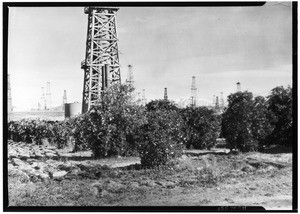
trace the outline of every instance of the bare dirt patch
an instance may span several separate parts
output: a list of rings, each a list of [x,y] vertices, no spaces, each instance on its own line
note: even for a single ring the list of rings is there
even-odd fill
[[[169,167],[158,169],[139,169],[139,158],[133,157],[123,158],[114,158],[98,160],[93,159],[90,152],[74,153],[67,151],[59,150],[54,147],[45,147],[32,144],[16,143],[10,142],[8,148],[8,178],[9,200],[10,206],[151,206],[262,206],[268,209],[292,209],[292,153],[272,154],[265,154],[257,152],[235,155],[217,152],[187,152]]]

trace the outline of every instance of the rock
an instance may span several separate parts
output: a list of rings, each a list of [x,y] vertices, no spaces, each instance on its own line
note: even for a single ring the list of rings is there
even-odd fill
[[[28,151],[28,153],[23,153],[23,152],[19,155],[20,159],[24,159],[25,160],[31,157]]]
[[[44,154],[46,155],[45,156],[49,157],[53,157],[57,156],[57,155],[53,153],[48,152]]]
[[[49,180],[50,178],[48,174],[40,171],[36,171],[29,174],[29,175],[32,182],[42,181],[44,182]]]
[[[8,164],[8,170],[13,169],[15,168],[13,164],[9,163]]]
[[[168,188],[175,188],[175,183],[174,182],[166,181],[160,181],[156,182],[156,183],[163,187]]]
[[[8,175],[9,177],[18,178],[21,183],[26,183],[30,181],[30,177],[25,173],[20,170],[16,169],[9,169],[8,171]]]
[[[231,199],[227,198],[223,199],[229,203],[233,203],[235,202]]]
[[[33,169],[30,165],[23,161],[17,158],[13,158],[12,161],[13,165],[18,167],[18,169],[25,171],[32,171]]]
[[[8,157],[13,158],[14,158],[18,157],[18,153],[14,150],[8,150]]]
[[[60,179],[67,174],[69,173],[65,171],[55,171],[55,173],[54,171],[52,175],[53,179]]]
[[[25,163],[23,161],[17,158],[13,158],[12,161],[13,165],[18,166],[22,165]]]

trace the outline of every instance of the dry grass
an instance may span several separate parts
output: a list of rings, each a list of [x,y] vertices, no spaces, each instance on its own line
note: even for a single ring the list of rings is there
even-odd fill
[[[189,191],[201,188],[204,194],[214,190],[217,192],[211,194],[220,194],[218,188],[225,185],[234,185],[249,183],[260,179],[264,179],[262,185],[254,188],[259,188],[267,192],[272,190],[272,188],[286,188],[283,186],[271,186],[280,183],[265,184],[271,179],[276,179],[281,177],[287,179],[285,182],[288,186],[292,182],[288,178],[291,174],[291,154],[282,154],[278,155],[274,154],[247,153],[238,155],[214,155],[210,154],[191,157],[184,156],[166,167],[158,169],[145,169],[139,170],[133,169],[129,170],[125,168],[121,169],[110,169],[96,168],[89,170],[85,170],[85,174],[81,176],[66,178],[60,181],[50,180],[43,182],[23,182],[16,176],[9,176],[9,202],[10,206],[104,206],[147,205],[147,201],[156,200],[158,196],[163,200],[177,201],[184,200]],[[214,203],[214,198],[201,198],[202,202],[205,199],[205,203]],[[101,182],[100,192],[90,184]],[[280,164],[284,166],[283,168],[278,168],[276,164]],[[248,197],[244,192],[240,197]],[[230,191],[223,194],[236,194]],[[113,187],[109,186],[112,181]],[[186,204],[193,203],[186,201]],[[118,188],[113,190],[110,188]]]

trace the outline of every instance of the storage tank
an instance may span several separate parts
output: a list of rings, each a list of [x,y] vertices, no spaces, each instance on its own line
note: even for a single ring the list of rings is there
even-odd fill
[[[65,109],[65,118],[70,118],[78,115],[82,113],[81,112],[82,104],[77,102],[78,103],[66,103],[64,104],[65,106],[64,105]]]

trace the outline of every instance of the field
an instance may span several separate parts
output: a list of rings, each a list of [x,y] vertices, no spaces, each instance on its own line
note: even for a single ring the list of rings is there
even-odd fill
[[[26,112],[9,112],[8,115],[8,121],[13,120],[30,119],[38,119],[36,118],[47,120],[56,120],[61,121],[65,119],[64,116],[64,112],[62,111],[28,111]]]
[[[187,150],[183,156],[167,167],[159,169],[140,169],[139,158],[135,157],[117,157],[108,159],[94,160],[91,156],[91,152],[72,153],[71,148],[59,149],[47,145],[39,146],[33,144],[17,143],[9,141],[8,146],[8,180],[9,206],[218,206],[262,206],[266,209],[274,210],[279,209],[292,209],[292,156],[291,152],[281,153],[265,153],[253,152],[241,154],[228,154],[228,150],[213,149],[212,151]]]

